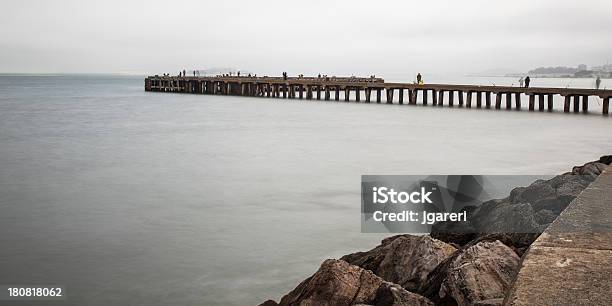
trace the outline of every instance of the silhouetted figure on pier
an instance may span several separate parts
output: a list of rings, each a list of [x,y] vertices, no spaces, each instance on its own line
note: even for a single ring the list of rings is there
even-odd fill
[[[422,77],[422,76],[419,72],[416,77],[417,83],[417,84],[421,85],[419,84],[423,84]]]
[[[183,70],[183,77],[187,76],[186,75],[186,70]]]
[[[282,74],[283,76],[283,80],[287,80],[287,72],[283,72]]]
[[[525,86],[523,87],[528,88],[529,88],[530,82],[530,78],[531,77],[527,76],[524,81],[525,82]]]
[[[194,78],[196,75],[196,71],[194,69],[193,74]]]
[[[595,83],[596,87],[596,89],[599,89],[601,84],[601,78],[598,76],[596,79]]]
[[[524,81],[523,77],[520,77],[519,81],[517,82],[519,82],[519,86],[522,87],[524,86]]]

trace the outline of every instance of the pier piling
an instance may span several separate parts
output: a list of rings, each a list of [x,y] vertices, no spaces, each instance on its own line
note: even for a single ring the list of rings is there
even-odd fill
[[[569,113],[570,112],[571,96],[567,95],[564,98],[564,111],[565,113]]]
[[[466,97],[466,106],[467,108],[471,108],[472,104],[472,97],[473,93],[472,91],[468,91]]]
[[[573,97],[574,99],[574,103],[573,108],[575,113],[578,113],[579,111],[580,106],[579,103],[579,97],[581,96],[575,95]]]
[[[496,98],[495,109],[500,110],[498,109],[502,109],[501,108],[502,93],[501,92],[497,92],[496,94]]]
[[[390,88],[386,90],[387,100],[386,98],[386,103],[389,104],[393,104],[393,99],[394,89],[392,88]]]

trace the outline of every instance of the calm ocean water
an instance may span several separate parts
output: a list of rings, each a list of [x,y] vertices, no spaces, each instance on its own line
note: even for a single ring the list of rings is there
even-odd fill
[[[375,246],[383,235],[361,234],[359,218],[361,174],[556,174],[612,151],[612,117],[601,117],[601,100],[591,100],[592,114],[540,113],[386,105],[154,93],[143,92],[143,77],[109,76],[4,76],[0,80],[0,284],[53,284],[66,286],[68,299],[60,304],[86,305],[255,305],[269,298],[277,299],[316,270],[322,260]],[[425,81],[509,85],[517,81],[509,78],[475,78],[427,77]],[[593,80],[533,79],[533,86],[592,87]],[[604,80],[604,86],[612,87],[610,80]]]

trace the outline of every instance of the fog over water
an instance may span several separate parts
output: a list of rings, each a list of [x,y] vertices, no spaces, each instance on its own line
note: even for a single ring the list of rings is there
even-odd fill
[[[0,238],[0,284],[55,284],[66,285],[69,305],[253,305],[271,297],[277,299],[316,270],[323,259],[373,247],[384,235],[360,234],[360,175],[367,174],[557,174],[612,151],[611,118],[600,116],[600,101],[591,100],[591,114],[542,113],[392,105],[179,94],[144,93],[142,77],[103,76],[0,76]],[[533,85],[590,87],[592,80],[534,79]],[[486,84],[493,79],[425,75],[426,81]],[[512,84],[515,79],[500,78],[492,80],[499,84]]]
[[[40,0],[4,1],[0,16],[0,72],[56,73],[60,72],[177,73],[179,69],[201,69],[215,67],[231,67],[260,74],[279,75],[282,70],[291,74],[368,75],[373,74],[389,76],[394,73],[450,73],[467,74],[498,68],[522,72],[541,66],[596,66],[612,61],[609,13],[612,9],[612,2],[607,0],[523,0],[503,1],[473,0],[463,1],[447,0],[415,1],[315,0],[304,2],[276,0],[254,1],[243,0],[223,1],[186,0],[177,5],[161,0],[109,0],[105,1],[79,0],[48,1]]]

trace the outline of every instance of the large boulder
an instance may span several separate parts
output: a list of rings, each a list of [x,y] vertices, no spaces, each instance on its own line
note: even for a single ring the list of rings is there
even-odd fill
[[[358,304],[373,305],[392,305],[401,306],[405,305],[424,306],[429,306],[433,305],[429,300],[417,294],[409,292],[397,285],[385,281],[371,272],[341,260],[328,259],[324,261],[319,270],[312,276],[301,283],[292,291],[283,297],[278,305],[323,306],[330,305],[354,305]]]
[[[556,191],[554,187],[552,187],[548,180],[537,180],[527,187],[522,187],[514,188],[511,192],[508,198],[509,202],[513,204],[524,203],[533,203],[539,200],[556,196]]]
[[[468,248],[477,244],[481,242],[491,242],[498,241],[509,247],[515,251],[520,258],[531,244],[537,239],[540,234],[538,233],[492,233],[490,234],[485,234],[478,237],[466,244],[463,248]]]
[[[612,155],[605,155],[601,157],[600,158],[598,161],[600,163],[604,163],[602,164],[608,165],[612,164]]]
[[[481,233],[493,233],[524,232],[535,233],[542,232],[547,225],[539,225],[535,217],[535,213],[531,205],[527,203],[512,204],[506,201],[497,203],[490,202],[484,203],[478,213],[476,213],[471,222]]]
[[[572,169],[572,173],[574,174],[585,175],[595,178],[599,175],[608,167],[609,163],[605,163],[609,161],[604,159],[607,157],[601,157],[603,158],[598,161],[596,161],[588,163],[582,166],[577,166]]]
[[[427,280],[421,287],[420,293],[438,305],[472,305],[481,301],[504,298],[519,267],[519,256],[510,248],[497,240],[495,241],[483,241],[458,251],[442,263],[430,273]]]
[[[413,235],[398,235],[384,239],[380,245],[369,251],[350,254],[343,257],[341,259],[352,264],[371,271],[384,280],[397,284],[410,291],[414,291],[418,289],[429,273],[440,263],[456,251],[455,247],[426,235],[417,236]]]

